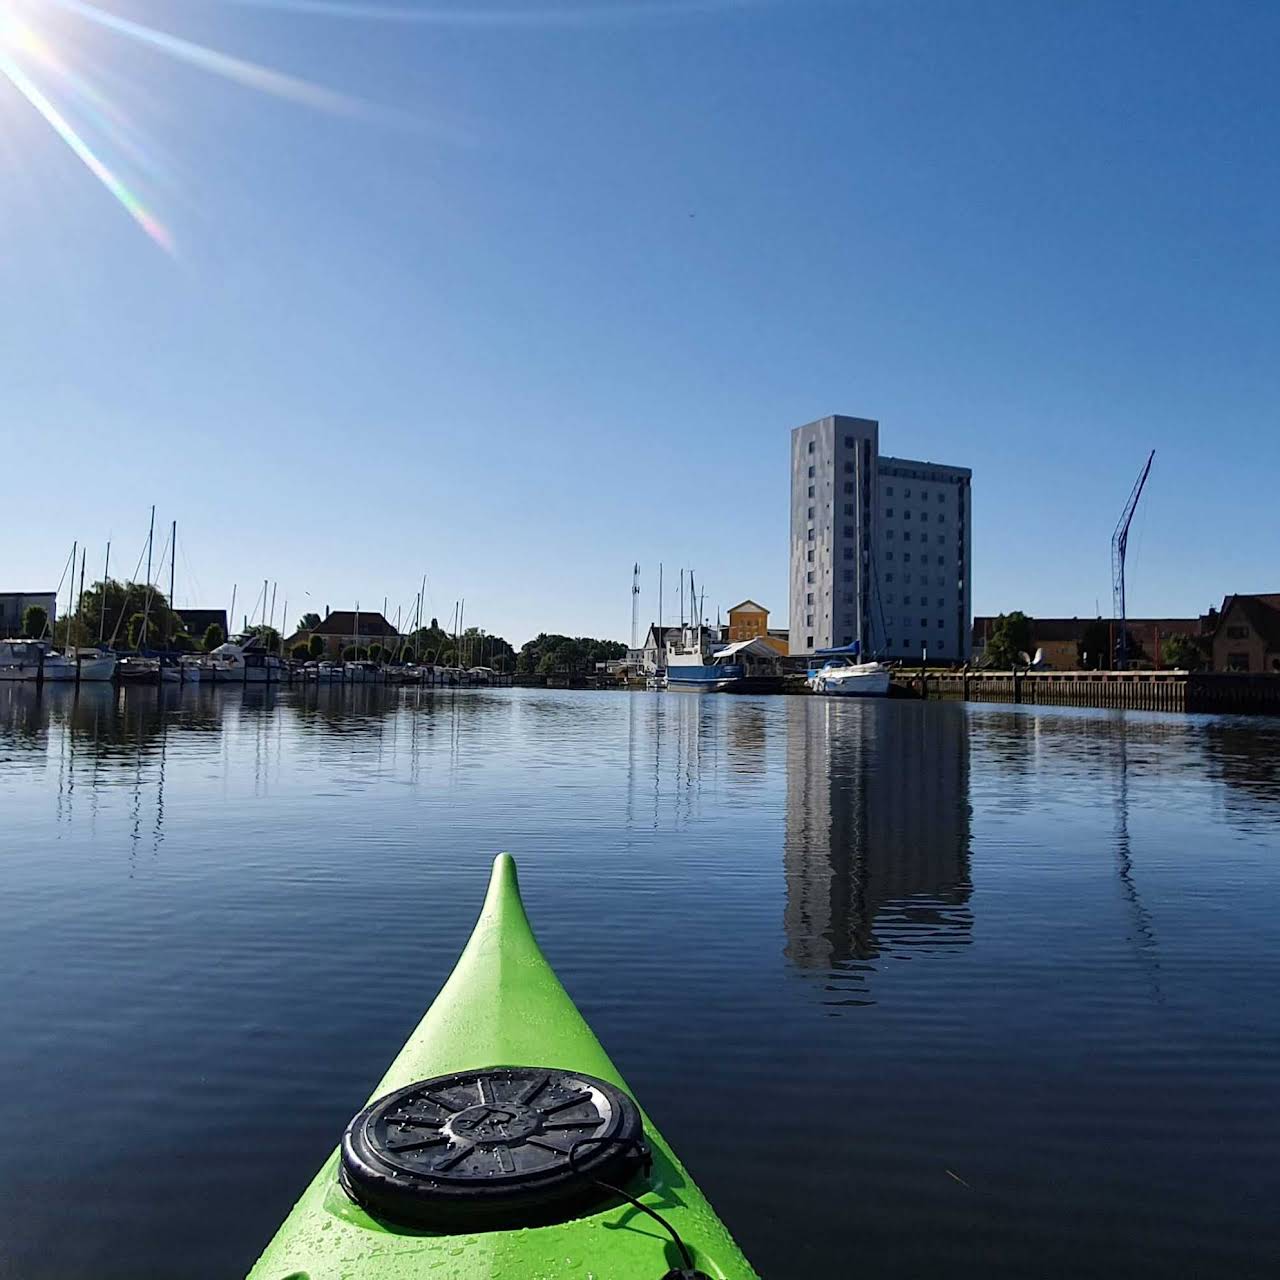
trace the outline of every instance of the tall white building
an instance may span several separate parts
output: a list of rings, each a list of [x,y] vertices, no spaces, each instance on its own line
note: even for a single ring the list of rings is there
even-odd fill
[[[889,658],[959,661],[970,657],[971,475],[970,469],[879,455],[878,421],[833,415],[794,429],[791,438],[790,651],[795,654],[861,641],[864,653]]]

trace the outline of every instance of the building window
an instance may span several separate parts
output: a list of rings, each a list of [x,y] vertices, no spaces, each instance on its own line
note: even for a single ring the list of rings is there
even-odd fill
[[[944,623],[942,619],[938,619],[936,623],[936,627],[940,630],[944,628]]]
[[[929,520],[929,516],[927,510],[923,510],[921,514],[920,518],[922,522],[926,522]]]
[[[807,541],[815,541],[815,531],[813,527],[810,527],[807,531]]]
[[[810,548],[807,552],[807,561],[811,563],[814,562],[814,549]]]
[[[853,494],[855,490],[854,484],[851,482],[846,482],[844,485],[844,494]]]
[[[945,563],[945,556],[939,555],[937,559],[938,566],[943,566]]]
[[[945,602],[943,598],[937,598],[937,607],[941,608],[945,607]],[[941,625],[941,623],[938,624]]]
[[[944,502],[944,493],[941,491],[939,491],[936,496],[939,503]]]
[[[912,602],[912,597],[909,595],[903,595],[903,601],[904,605],[909,606]]]
[[[807,496],[811,499],[815,497],[815,485],[808,485],[808,491]]]
[[[909,520],[913,517],[909,509],[904,509],[903,516],[903,520]]]
[[[890,583],[894,581],[894,574],[891,572],[885,574],[885,582]]]
[[[919,539],[921,543],[928,543],[928,534],[923,532],[922,532]]]
[[[903,534],[903,541],[910,541],[912,536],[910,530],[905,530]]]
[[[912,576],[910,573],[906,573],[903,580],[905,584],[910,584],[912,580]]]
[[[855,512],[854,509],[854,504],[848,503],[844,505],[844,514],[847,516],[853,516]]]
[[[814,583],[815,579],[815,575],[814,571],[808,571],[806,575],[806,582],[810,584]]]
[[[843,528],[843,536],[847,538],[852,538],[854,535],[854,527],[850,525],[845,525]]]
[[[842,571],[842,580],[845,582],[852,582],[854,578],[853,571],[847,569]]]
[[[812,635],[806,636],[806,648],[812,649],[814,644],[814,639]]]
[[[811,606],[814,602],[814,593],[810,592],[806,594],[806,604]]]
[[[927,631],[928,623],[927,618],[922,618],[920,621],[920,625],[923,630]]]
[[[813,506],[809,506],[807,510],[807,517],[811,522],[815,517],[815,509]]]
[[[805,622],[808,627],[813,625],[813,614],[806,614]]]
[[[885,553],[885,557],[884,557],[886,561],[891,561],[895,558],[893,552],[890,551]]]
[[[904,562],[909,563],[911,562],[911,553],[906,552],[903,557]]]
[[[1249,653],[1236,652],[1227,654],[1227,670],[1234,672],[1247,672],[1250,670]]]
[[[1226,632],[1227,638],[1239,640],[1248,638],[1250,633],[1247,626],[1234,625],[1226,627]]]
[[[809,440],[807,448],[809,453],[813,453],[815,449],[815,443],[813,440]]]
[[[843,602],[847,604],[853,604],[854,596],[853,592],[843,592]]]
[[[885,514],[887,518],[893,518],[894,514],[894,508],[887,508]]]
[[[855,470],[853,461],[846,461],[844,465],[844,470],[846,474],[852,474]]]
[[[887,593],[884,598],[886,603],[892,605],[894,602],[894,595],[891,593]]]
[[[887,529],[885,533],[886,538],[890,540],[895,539],[895,531],[892,529]]]
[[[853,549],[849,547],[845,547],[843,553],[843,558],[847,560],[853,559]]]
[[[904,498],[911,498],[911,493],[910,489],[904,489]]]
[[[809,465],[807,472],[808,478],[812,479],[815,475],[815,469],[813,465]]]

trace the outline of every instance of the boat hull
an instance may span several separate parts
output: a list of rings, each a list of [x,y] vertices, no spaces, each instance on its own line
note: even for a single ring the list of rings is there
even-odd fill
[[[814,692],[821,695],[837,697],[885,697],[889,694],[890,675],[887,671],[869,674],[842,677],[818,675],[812,679],[811,686]]]
[[[406,1280],[437,1275],[454,1280],[595,1275],[613,1280],[655,1280],[673,1267],[673,1245],[656,1225],[622,1202],[545,1226],[465,1231],[406,1229],[372,1218],[349,1198],[339,1182],[340,1153],[332,1153],[250,1273],[250,1280],[340,1280]],[[497,859],[480,920],[452,975],[375,1090],[375,1099],[421,1080],[497,1066],[531,1066],[583,1073],[631,1092],[539,950],[521,903],[513,861],[505,853]],[[711,1277],[750,1280],[756,1274],[660,1133],[641,1112],[653,1162],[652,1171],[630,1190],[670,1221],[693,1252],[696,1265]]]

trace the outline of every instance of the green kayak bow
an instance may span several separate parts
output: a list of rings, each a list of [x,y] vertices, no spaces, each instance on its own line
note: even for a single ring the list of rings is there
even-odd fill
[[[522,905],[513,858],[497,857],[480,918],[452,974],[378,1086],[251,1271],[249,1280],[462,1280],[503,1277],[507,1280],[653,1280],[701,1273],[716,1280],[748,1280],[756,1274],[666,1141],[632,1100],[625,1083],[539,949]]]

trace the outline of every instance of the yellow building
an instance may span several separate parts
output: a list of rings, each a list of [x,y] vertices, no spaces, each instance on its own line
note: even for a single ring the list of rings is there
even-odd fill
[[[784,657],[789,653],[789,647],[785,633],[768,629],[769,610],[749,599],[730,608],[727,640],[731,643],[759,638]]]

